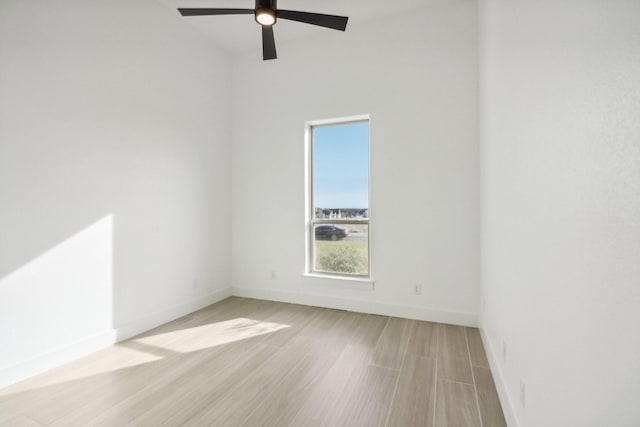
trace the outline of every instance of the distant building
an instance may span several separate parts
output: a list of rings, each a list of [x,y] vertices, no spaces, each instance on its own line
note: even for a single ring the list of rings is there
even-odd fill
[[[323,208],[315,207],[315,219],[364,219],[368,218],[368,208]]]

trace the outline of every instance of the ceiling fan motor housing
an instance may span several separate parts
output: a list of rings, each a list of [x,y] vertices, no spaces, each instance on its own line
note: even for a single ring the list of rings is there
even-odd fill
[[[277,0],[256,0],[255,3],[255,8],[256,10],[265,9],[269,9],[275,11],[277,8]]]

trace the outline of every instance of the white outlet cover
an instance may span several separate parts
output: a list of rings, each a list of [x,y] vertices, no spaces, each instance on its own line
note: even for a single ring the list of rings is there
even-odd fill
[[[525,383],[521,380],[520,381],[520,401],[523,408],[525,407],[526,388],[526,387]]]

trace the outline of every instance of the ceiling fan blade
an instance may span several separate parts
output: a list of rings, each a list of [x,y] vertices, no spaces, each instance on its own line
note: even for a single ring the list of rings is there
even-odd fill
[[[347,17],[332,15],[321,14],[279,9],[276,12],[278,18],[286,19],[300,22],[324,27],[342,31],[345,31],[348,19]]]
[[[269,60],[277,58],[276,51],[274,35],[272,26],[262,26],[263,55],[263,60]]]
[[[254,14],[254,9],[240,9],[218,8],[178,8],[178,10],[182,16],[193,16],[216,15],[226,15],[249,14]]]

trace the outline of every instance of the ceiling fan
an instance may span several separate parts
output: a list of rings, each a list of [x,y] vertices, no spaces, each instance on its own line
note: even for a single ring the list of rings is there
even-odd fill
[[[285,19],[324,27],[341,31],[345,31],[348,19],[348,17],[289,10],[277,9],[277,0],[255,0],[255,9],[207,8],[178,8],[178,11],[184,16],[223,15],[253,14],[257,23],[262,26],[263,60],[277,59],[273,29],[273,26],[278,19]]]

